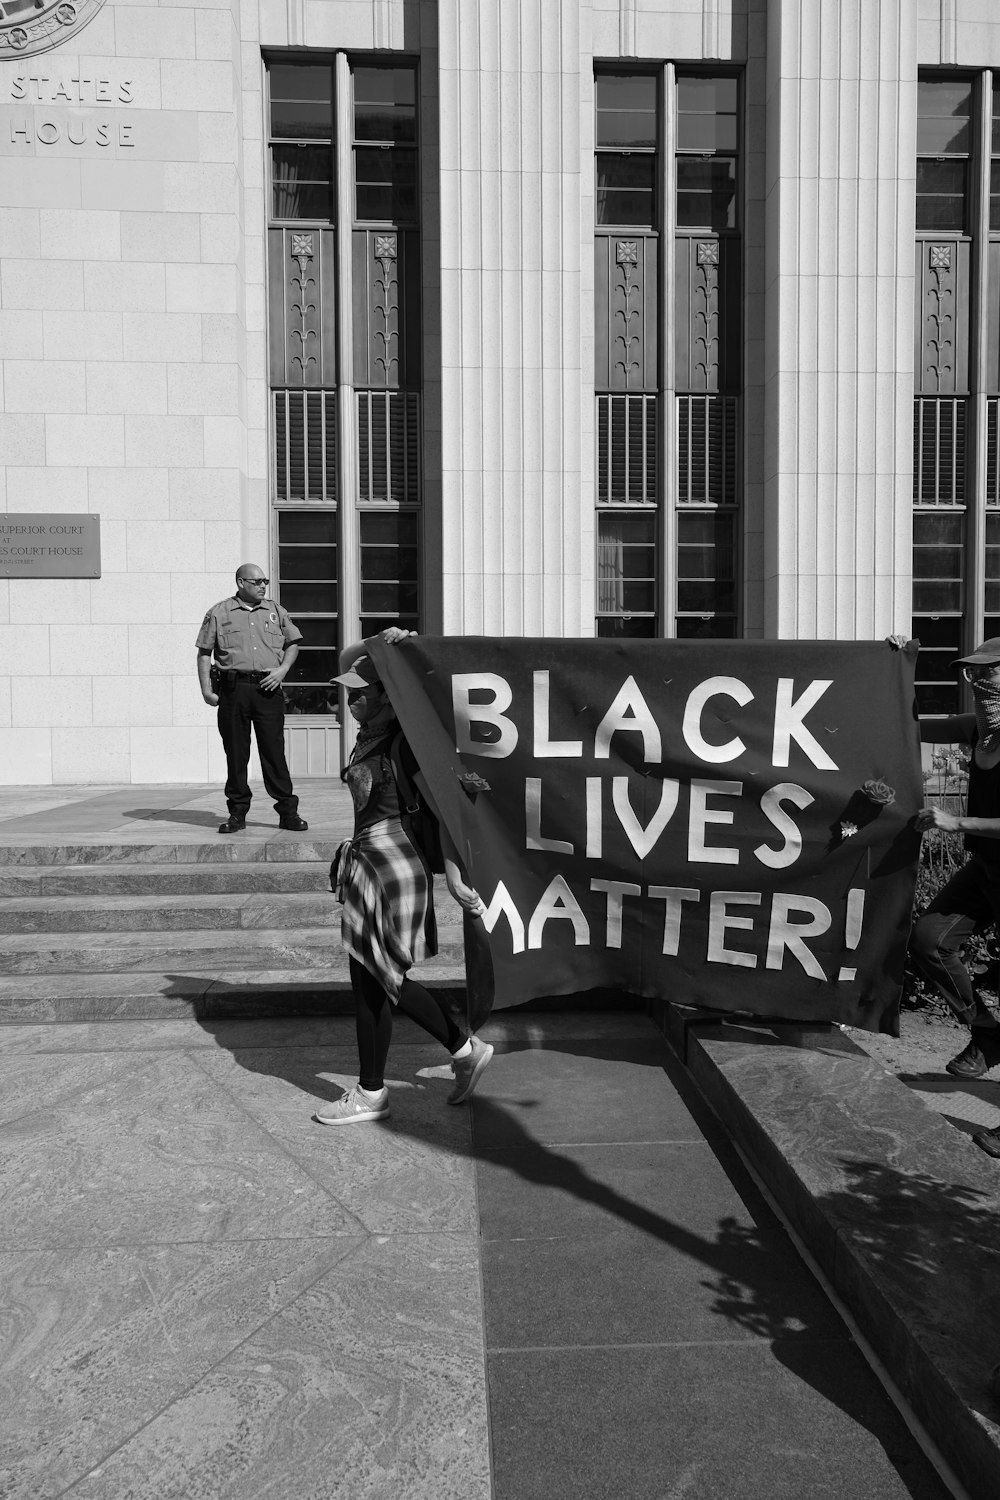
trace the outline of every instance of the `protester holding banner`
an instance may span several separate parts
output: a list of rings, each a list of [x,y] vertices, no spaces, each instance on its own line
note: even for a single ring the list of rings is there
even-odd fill
[[[937,986],[960,1019],[970,1026],[971,1038],[967,1046],[945,1066],[948,1073],[957,1078],[977,1079],[1000,1062],[1000,1027],[961,960],[961,949],[971,936],[1000,921],[1000,638],[991,638],[958,662],[973,690],[975,713],[921,722],[921,737],[925,742],[966,744],[971,747],[966,815],[956,815],[930,805],[917,814],[916,825],[921,832],[934,829],[965,834],[966,863],[939,892],[914,927],[910,951],[921,970]],[[976,1143],[1000,1157],[1000,1131],[985,1131],[976,1136]]]
[[[431,861],[427,850],[418,847],[411,782],[433,812],[432,802],[371,659],[355,646],[344,651],[340,663],[349,667],[332,680],[348,689],[348,708],[361,730],[344,777],[355,805],[355,835],[338,848],[331,870],[331,882],[343,904],[342,937],[350,957],[350,971],[355,1000],[360,1069],[358,1084],[338,1100],[315,1111],[319,1123],[335,1125],[381,1120],[390,1114],[384,1071],[392,1034],[394,1005],[447,1048],[456,1082],[447,1102],[457,1105],[470,1097],[494,1052],[475,1035],[465,1036],[444,1004],[407,974],[412,965],[437,952]],[[450,891],[464,911],[479,919],[485,909],[479,895],[466,881],[444,827],[440,829],[444,871]],[[382,636],[390,644],[409,633],[391,626]]]

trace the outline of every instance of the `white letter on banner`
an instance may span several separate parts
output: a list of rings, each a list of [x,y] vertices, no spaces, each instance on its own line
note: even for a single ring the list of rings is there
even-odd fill
[[[524,924],[515,904],[502,880],[497,886],[492,898],[482,918],[483,925],[491,934],[501,915],[506,916],[510,927],[513,953],[524,952],[525,942]]]
[[[606,948],[620,949],[622,945],[622,900],[625,895],[641,896],[641,885],[631,883],[597,878],[591,880],[590,890],[596,893],[605,893],[607,897],[607,913]]]
[[[586,777],[586,858],[600,859],[602,855],[602,838],[603,834],[602,819],[602,780],[597,777]]]
[[[456,736],[456,748],[458,752],[493,758],[504,758],[510,755],[517,745],[518,731],[515,722],[504,715],[503,710],[510,706],[513,696],[510,686],[503,677],[492,673],[452,673],[452,689]],[[499,739],[487,742],[473,739],[471,733],[472,725],[477,723],[495,725],[500,731]],[[494,694],[493,703],[473,705],[470,700],[471,691],[484,688]]]
[[[682,906],[683,901],[699,902],[701,894],[697,889],[650,886],[648,890],[648,896],[655,899],[663,899],[665,903],[664,932],[662,954],[675,957],[678,951]]]
[[[616,731],[640,732],[644,738],[644,762],[658,764],[662,758],[660,733],[640,690],[633,677],[629,675],[598,727],[595,738],[595,758],[609,758],[611,738]]]
[[[713,891],[711,895],[707,950],[707,961],[755,969],[758,958],[753,954],[725,948],[725,939],[727,928],[753,930],[754,922],[752,917],[731,916],[726,909],[728,904],[737,904],[759,906],[762,900],[762,892],[722,891]]]
[[[705,843],[705,829],[708,824],[733,824],[735,815],[731,810],[709,809],[706,800],[708,795],[741,796],[743,791],[742,783],[729,781],[705,781],[693,780],[690,787],[690,808],[688,846],[688,860],[693,861],[726,864],[739,864],[739,849],[732,847],[708,847]]]
[[[545,923],[551,919],[569,920],[573,924],[576,946],[587,946],[590,942],[589,927],[584,913],[565,880],[560,874],[552,879],[539,901],[529,923],[528,932],[528,950],[541,948]]]
[[[760,862],[773,869],[788,867],[798,859],[802,848],[802,834],[796,823],[781,807],[782,801],[787,801],[801,809],[808,807],[816,799],[804,788],[794,783],[780,783],[769,789],[761,799],[761,809],[777,831],[785,837],[785,845],[777,851],[764,844],[757,846],[754,853]]]
[[[701,722],[705,707],[709,699],[715,696],[727,696],[743,707],[753,700],[754,694],[741,680],[732,677],[718,676],[706,680],[693,689],[687,700],[682,727],[682,734],[686,744],[701,759],[710,763],[723,763],[737,758],[747,747],[738,736],[723,745],[714,745],[707,742],[702,735]]]
[[[679,781],[665,779],[662,784],[659,805],[645,829],[640,824],[631,805],[628,791],[629,777],[613,777],[613,805],[622,826],[636,854],[643,859],[650,853],[678,805]]]
[[[533,672],[534,736],[534,754],[535,758],[580,757],[583,752],[582,741],[549,741],[549,728],[550,674],[548,670]]]
[[[805,715],[832,684],[832,680],[813,680],[796,702],[792,702],[794,679],[778,678],[776,695],[772,765],[786,767],[789,763],[790,741],[794,739],[817,768],[827,770],[838,770],[837,765],[820,745],[802,722]]]
[[[818,937],[828,931],[832,923],[831,912],[820,900],[808,896],[777,893],[773,896],[766,962],[767,969],[782,969],[785,948],[796,957],[807,974],[822,981],[827,977],[817,959],[804,942],[805,937]],[[789,919],[792,912],[808,913],[812,919],[805,923],[793,924]]]
[[[556,839],[544,838],[541,833],[541,778],[526,778],[525,790],[526,848],[530,850],[544,850],[556,853],[572,854],[575,850],[572,842]]]

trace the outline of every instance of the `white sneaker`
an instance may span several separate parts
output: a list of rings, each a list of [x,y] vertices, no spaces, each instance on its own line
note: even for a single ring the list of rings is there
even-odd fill
[[[451,1066],[455,1079],[455,1086],[447,1101],[451,1105],[459,1104],[471,1096],[479,1081],[483,1072],[493,1057],[494,1049],[492,1045],[483,1042],[476,1036],[469,1037],[472,1047],[471,1053],[463,1059],[452,1058]]]
[[[388,1089],[384,1088],[374,1097],[362,1092],[358,1085],[348,1091],[339,1099],[316,1110],[313,1117],[318,1122],[327,1125],[339,1125],[381,1120],[390,1114]]]

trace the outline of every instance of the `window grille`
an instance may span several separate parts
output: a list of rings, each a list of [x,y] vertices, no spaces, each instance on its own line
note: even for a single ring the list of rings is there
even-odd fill
[[[966,487],[966,404],[964,399],[920,397],[915,399],[914,418],[914,502],[923,505],[935,504],[950,505],[965,503]]]
[[[598,395],[598,503],[604,505],[657,503],[657,440],[656,435],[657,397],[649,395]]]
[[[688,395],[678,397],[678,500],[681,505],[735,505],[737,496],[737,397]]]
[[[986,468],[986,506],[991,507],[1000,507],[1000,464],[998,464],[998,422],[1000,422],[1000,398],[990,398],[987,403],[987,445]]]
[[[335,392],[275,390],[273,394],[275,406],[275,458],[274,495],[279,503],[336,504],[336,443]]]
[[[362,503],[418,503],[420,499],[419,396],[416,392],[384,391],[359,391],[358,396],[359,498]]]

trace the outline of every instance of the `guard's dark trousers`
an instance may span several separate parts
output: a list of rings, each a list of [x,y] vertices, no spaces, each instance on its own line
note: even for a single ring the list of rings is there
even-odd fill
[[[252,798],[247,776],[251,744],[251,723],[254,729],[265,787],[281,818],[297,813],[298,799],[293,790],[284,750],[284,706],[280,688],[268,693],[261,690],[257,683],[248,679],[238,679],[231,684],[221,683],[218,713],[218,727],[226,751],[228,772],[225,791],[230,815],[245,820]]]

